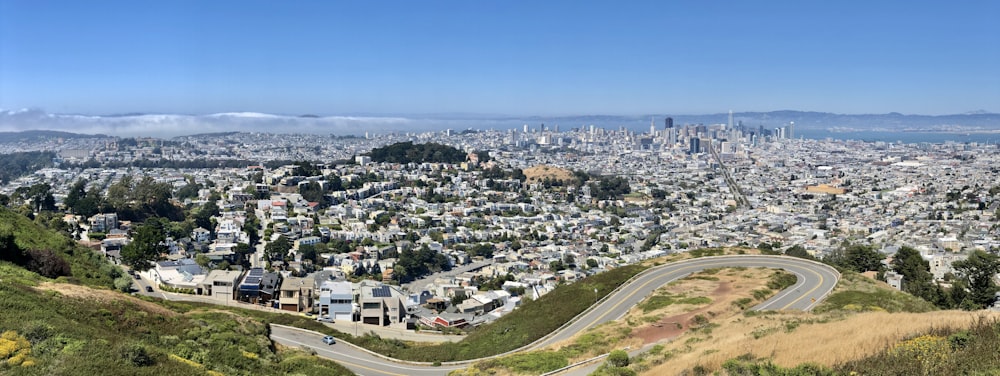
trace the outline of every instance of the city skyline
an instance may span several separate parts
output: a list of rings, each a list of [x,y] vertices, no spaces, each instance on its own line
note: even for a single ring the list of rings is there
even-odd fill
[[[267,3],[185,2],[131,4],[126,2],[37,4],[24,2],[0,2],[0,109],[39,108],[48,112],[99,115],[136,112],[198,114],[234,112],[337,115],[366,114],[484,114],[557,116],[595,114],[632,115],[655,113],[700,114],[720,112],[730,108],[758,111],[789,109],[853,114],[894,112],[933,115],[999,110],[994,105],[1000,102],[1000,51],[1000,26],[989,18],[1000,9],[996,2],[978,1],[957,4],[907,3],[905,9],[893,4],[805,4],[790,2],[708,4],[639,2],[623,4],[597,3],[414,4],[403,2],[276,5]]]

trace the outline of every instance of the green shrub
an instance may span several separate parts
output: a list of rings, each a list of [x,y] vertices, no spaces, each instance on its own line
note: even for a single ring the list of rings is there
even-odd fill
[[[608,355],[607,360],[608,364],[615,367],[625,367],[629,365],[629,357],[628,353],[623,350],[614,350]]]

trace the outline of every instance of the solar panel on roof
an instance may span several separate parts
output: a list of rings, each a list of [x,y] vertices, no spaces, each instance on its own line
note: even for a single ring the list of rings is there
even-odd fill
[[[377,288],[373,288],[372,291],[373,297],[380,298],[391,297],[391,295],[390,290],[388,286],[382,286]]]

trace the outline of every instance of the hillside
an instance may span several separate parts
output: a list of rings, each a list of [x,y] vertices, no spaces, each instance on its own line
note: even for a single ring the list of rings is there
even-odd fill
[[[527,183],[538,183],[547,179],[554,181],[572,182],[577,180],[576,176],[570,170],[548,165],[540,165],[527,168],[523,170]]]
[[[6,208],[0,207],[0,269],[8,270],[14,264],[50,278],[58,277],[61,281],[84,284],[90,286],[111,288],[114,279],[122,275],[117,268],[109,264],[99,255],[87,248],[77,244],[62,234],[47,229],[27,218]],[[41,221],[47,220],[45,216],[40,216],[35,219]]]
[[[629,371],[601,368],[594,375],[706,375],[718,372],[722,375],[788,375],[846,374],[877,369],[881,371],[862,374],[894,375],[903,374],[954,374],[948,370],[979,371],[1000,369],[1000,362],[985,349],[1000,345],[1000,312],[937,311],[930,303],[892,289],[885,284],[854,273],[847,272],[830,298],[813,312],[746,311],[786,286],[788,274],[764,269],[726,268],[706,271],[667,285],[636,306],[623,318],[590,330],[562,344],[546,350],[519,354],[476,364],[456,375],[498,374],[503,375],[532,375],[617,349],[643,349],[630,361]],[[939,363],[930,363],[914,368],[916,357],[925,355],[921,350],[938,357]]]
[[[337,364],[298,350],[276,348],[267,336],[269,331],[267,324],[273,320],[293,321],[298,316],[253,314],[237,310],[222,310],[217,307],[141,300],[107,288],[119,270],[89,249],[78,246],[62,235],[42,228],[30,220],[0,207],[0,237],[3,241],[0,268],[0,375],[190,375],[194,374],[231,375],[301,374],[306,375],[351,375],[350,371]],[[56,264],[61,260],[70,266],[58,279],[46,278],[20,265],[33,266],[31,258],[41,251],[46,251],[45,262]]]

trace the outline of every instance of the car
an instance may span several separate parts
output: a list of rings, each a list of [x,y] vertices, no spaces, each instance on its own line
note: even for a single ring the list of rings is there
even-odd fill
[[[154,291],[152,287],[150,286],[146,286],[145,288],[146,292],[152,293]]]
[[[336,343],[335,338],[332,336],[327,335],[329,336],[324,336],[322,340],[323,342],[324,343],[328,345],[332,345]]]
[[[328,315],[320,315],[316,317],[316,321],[323,322],[333,323],[335,321]]]

